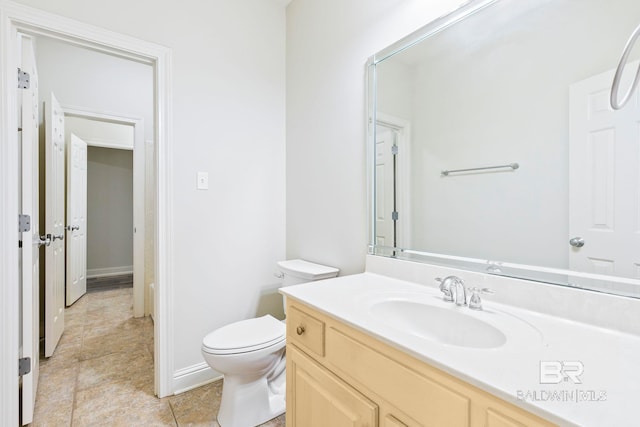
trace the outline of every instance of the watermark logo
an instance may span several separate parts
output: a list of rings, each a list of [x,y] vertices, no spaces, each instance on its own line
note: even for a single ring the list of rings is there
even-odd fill
[[[533,390],[517,390],[517,399],[527,401],[541,401],[572,402],[576,403],[583,402],[599,402],[607,400],[607,392],[604,390],[593,390],[577,387],[583,383],[581,376],[584,374],[584,364],[580,361],[571,360],[565,361],[554,360],[552,361],[540,361],[539,366],[539,383],[542,385],[556,385],[560,384],[573,386],[565,389],[561,389],[557,387],[550,387]]]
[[[559,384],[564,381],[565,382],[571,381],[574,384],[583,384],[580,377],[584,371],[584,366],[582,362],[578,361],[540,361],[540,367],[539,376],[540,384]]]
[[[587,402],[602,402],[607,400],[607,392],[604,390],[592,390],[569,389],[565,390],[518,390],[516,393],[516,398],[521,401],[540,402],[570,402],[574,403]]]

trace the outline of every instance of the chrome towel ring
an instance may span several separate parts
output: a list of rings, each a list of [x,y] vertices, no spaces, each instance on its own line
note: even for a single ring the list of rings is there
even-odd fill
[[[624,69],[627,63],[628,57],[635,44],[635,43],[640,36],[640,24],[634,31],[630,37],[624,49],[614,77],[613,83],[610,95],[610,101],[611,107],[615,110],[619,110],[628,102],[640,81],[640,65],[639,65],[631,87],[625,95],[622,100],[618,100],[618,95],[620,82]]]

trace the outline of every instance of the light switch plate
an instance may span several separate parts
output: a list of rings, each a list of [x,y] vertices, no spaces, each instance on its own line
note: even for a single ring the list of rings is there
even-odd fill
[[[197,189],[200,190],[208,190],[209,185],[208,172],[198,172],[197,175]]]

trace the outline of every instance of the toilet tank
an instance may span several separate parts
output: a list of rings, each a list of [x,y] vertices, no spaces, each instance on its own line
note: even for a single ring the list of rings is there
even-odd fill
[[[339,269],[318,264],[299,259],[295,259],[293,260],[279,261],[277,264],[281,274],[282,274],[282,287],[294,285],[313,281],[336,277],[339,273]]]

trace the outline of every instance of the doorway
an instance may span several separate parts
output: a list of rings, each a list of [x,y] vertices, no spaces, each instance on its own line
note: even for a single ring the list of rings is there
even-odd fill
[[[89,154],[98,152],[98,148],[131,152],[132,158],[132,203],[126,202],[126,206],[132,205],[131,210],[127,207],[117,211],[119,216],[123,211],[133,211],[133,224],[127,224],[124,219],[115,223],[114,227],[130,227],[126,230],[121,228],[114,230],[116,235],[105,235],[98,223],[94,228],[93,237],[101,240],[100,234],[105,236],[104,242],[111,240],[121,242],[125,234],[130,235],[133,241],[132,252],[132,263],[122,263],[122,254],[112,255],[108,252],[102,252],[102,259],[98,259],[100,253],[89,254],[87,278],[104,277],[133,273],[134,300],[133,304],[134,316],[139,317],[151,314],[153,305],[151,299],[153,294],[149,291],[154,285],[154,216],[147,213],[156,211],[154,194],[156,186],[153,151],[153,143],[145,143],[145,122],[143,118],[108,114],[84,108],[63,106],[66,124],[65,133],[69,135],[73,133],[82,138],[89,145]],[[88,195],[90,204],[93,199],[99,203],[102,199],[96,195]],[[107,189],[113,189],[113,182],[108,186],[101,187]],[[113,219],[105,218],[107,223],[113,223]],[[121,193],[115,191],[115,198]],[[100,187],[95,188],[100,191]]]
[[[376,220],[376,244],[393,248],[411,248],[411,206],[409,198],[411,183],[411,125],[410,121],[379,112],[377,112],[375,125],[376,147],[375,157],[376,195]]]
[[[40,99],[45,111],[50,92],[54,93],[60,102],[65,118],[63,125],[68,140],[72,130],[91,146],[132,150],[134,159],[134,219],[132,228],[134,243],[134,262],[123,268],[134,269],[134,316],[143,316],[145,311],[145,260],[153,263],[153,256],[145,256],[145,171],[153,175],[153,164],[145,165],[145,138],[153,139],[153,68],[149,65],[89,49],[45,36],[37,36],[36,41],[36,58],[40,83]],[[98,270],[98,275],[122,272],[123,264],[114,270]],[[73,301],[67,301],[67,307]]]
[[[144,122],[153,124],[153,67],[42,36],[34,37],[41,103],[41,129],[48,129],[41,139],[41,177],[47,176],[40,186],[45,197],[40,204],[44,219],[40,224],[61,223],[49,220],[50,205],[64,206],[67,201],[65,228],[50,233],[65,241],[58,246],[58,255],[67,259],[67,280],[52,282],[48,267],[41,269],[41,305],[44,309],[44,326],[40,333],[44,338],[45,357],[55,357],[57,342],[68,344],[71,338],[81,339],[80,360],[103,355],[89,349],[90,338],[98,338],[97,332],[77,329],[72,321],[81,317],[62,307],[83,303],[86,286],[76,287],[74,263],[81,259],[84,280],[92,276],[110,276],[114,274],[133,273],[133,317],[144,317],[145,258],[154,261],[152,256],[145,257],[145,171],[153,171],[153,164],[145,165]],[[52,166],[49,154],[50,135],[59,136],[60,160]],[[79,157],[84,157],[84,178],[79,181],[71,178]],[[91,308],[92,329],[99,329],[102,311]],[[125,160],[115,164],[103,154],[108,152],[124,154]],[[84,212],[84,220],[79,222],[73,212],[75,199],[82,200],[83,206],[77,207],[77,211]],[[65,168],[67,172],[67,185],[61,185],[58,191],[49,191],[50,182],[63,182]],[[104,327],[99,331],[105,340],[110,337],[109,317],[104,318]],[[83,143],[82,156],[76,156],[73,152],[76,142]],[[130,314],[125,309],[117,320],[124,322]],[[102,153],[102,161],[91,158],[96,151]],[[75,245],[79,235],[84,236],[84,245]],[[49,262],[51,250],[45,250],[45,264]],[[71,189],[75,182],[79,191]],[[64,319],[69,314],[70,322]]]
[[[67,115],[65,133],[78,136],[87,143],[87,170],[86,188],[87,202],[86,229],[87,233],[86,250],[87,292],[110,288],[120,283],[126,282],[134,287],[144,285],[144,280],[134,269],[137,260],[134,248],[135,237],[142,238],[144,230],[139,226],[134,228],[134,167],[133,163],[134,151],[127,148],[113,148],[94,145],[93,141],[80,131],[86,128],[90,131],[95,129],[100,137],[106,133],[114,133],[121,129],[125,131],[123,136],[128,145],[134,142],[129,140],[133,134],[129,126],[121,126],[107,123],[103,128],[102,123],[81,119],[77,122]],[[74,302],[67,298],[67,308]],[[78,126],[84,123],[88,126]]]
[[[1,4],[0,25],[3,46],[0,52],[4,66],[0,70],[5,101],[0,108],[0,130],[4,143],[0,145],[0,199],[4,208],[0,213],[0,226],[5,237],[0,244],[0,258],[3,264],[0,270],[0,278],[3,285],[0,291],[0,341],[5,350],[0,356],[0,411],[8,424],[18,424],[18,377],[15,367],[21,321],[18,306],[23,289],[19,281],[18,257],[20,248],[14,243],[20,239],[21,233],[15,225],[15,220],[18,216],[18,193],[20,186],[18,178],[18,126],[15,108],[19,92],[15,84],[18,54],[17,35],[21,32],[34,36],[50,36],[80,46],[89,47],[95,51],[150,65],[153,70],[153,141],[157,150],[154,163],[157,171],[157,197],[155,250],[158,262],[154,266],[155,286],[155,346],[154,357],[156,393],[162,397],[172,392],[171,385],[172,376],[170,323],[172,310],[170,272],[171,222],[169,205],[171,182],[169,155],[171,142],[171,78],[169,73],[171,61],[171,49],[74,21],[62,19],[54,15],[11,2]]]

